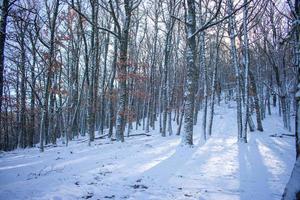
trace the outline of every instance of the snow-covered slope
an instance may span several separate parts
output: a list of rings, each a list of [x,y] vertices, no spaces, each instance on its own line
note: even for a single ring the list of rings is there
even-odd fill
[[[98,140],[89,147],[82,140],[74,141],[67,148],[62,146],[46,148],[45,153],[39,153],[37,148],[9,152],[0,154],[0,199],[7,200],[14,199],[56,199],[133,199],[142,200],[151,199],[155,200],[180,199],[212,199],[233,200],[237,199],[248,200],[263,200],[280,199],[291,172],[294,161],[294,137],[286,136],[281,134],[291,134],[282,128],[281,120],[278,115],[267,116],[263,123],[265,132],[258,132],[250,133],[248,144],[237,144],[235,109],[224,104],[221,108],[217,107],[212,136],[204,145],[201,139],[200,124],[195,127],[195,147],[189,148],[180,146],[180,137],[176,136],[160,137],[158,131],[151,131],[152,136],[140,136],[127,138],[124,144],[103,140]],[[271,137],[270,135],[280,135],[283,137]],[[134,133],[144,133],[141,130]]]

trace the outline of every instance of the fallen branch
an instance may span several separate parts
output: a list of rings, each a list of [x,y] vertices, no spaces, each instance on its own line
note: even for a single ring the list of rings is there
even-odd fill
[[[282,135],[291,137],[295,137],[295,135],[293,134],[282,134]]]
[[[269,136],[272,137],[278,137],[282,138],[284,136],[295,137],[295,135],[293,134],[286,134],[282,133],[284,134],[273,134]]]
[[[94,140],[103,139],[107,136],[108,136],[108,132],[107,134],[102,135],[94,138]],[[82,140],[76,143],[82,143],[87,141],[90,139],[85,139],[83,140]]]
[[[132,134],[124,137],[128,137],[141,136],[151,136],[151,134],[142,133],[140,134]]]
[[[102,139],[109,135],[108,133],[94,138],[95,140],[98,139]]]
[[[141,133],[139,134],[132,134],[128,136],[124,136],[124,137],[128,137],[143,136],[147,136],[147,137],[151,136],[151,134]],[[95,139],[93,140],[103,139],[109,135],[108,133],[103,135],[93,138]],[[76,143],[82,143],[88,141],[88,139],[83,139],[85,140],[82,140]],[[111,138],[111,141],[116,141],[116,140],[115,138]]]

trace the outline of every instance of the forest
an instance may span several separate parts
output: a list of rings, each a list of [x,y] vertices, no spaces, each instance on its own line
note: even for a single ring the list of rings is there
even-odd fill
[[[0,199],[193,199],[239,199],[244,200],[263,199],[299,200],[300,194],[300,0],[0,0]]]

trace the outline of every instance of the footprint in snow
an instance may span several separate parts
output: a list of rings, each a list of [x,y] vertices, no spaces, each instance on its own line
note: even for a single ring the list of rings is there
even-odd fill
[[[148,189],[148,186],[146,186],[142,184],[135,184],[130,186],[133,188],[136,189]]]
[[[74,184],[78,186],[80,185],[79,182],[80,181],[76,181]]]
[[[184,194],[185,197],[192,197],[193,195],[188,194]]]
[[[115,198],[115,195],[110,195],[112,196],[105,196],[103,197],[107,199],[111,199]]]
[[[82,195],[82,199],[88,199],[92,198],[94,194],[90,192],[88,192],[87,195],[83,196]]]

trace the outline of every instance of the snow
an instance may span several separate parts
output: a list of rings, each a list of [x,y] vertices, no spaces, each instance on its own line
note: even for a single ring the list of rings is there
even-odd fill
[[[240,199],[245,200],[253,200],[280,199],[290,175],[295,161],[294,137],[281,134],[291,134],[284,129],[281,118],[275,114],[269,116],[263,121],[264,133],[257,132],[249,133],[249,140],[247,144],[237,143],[236,108],[224,104],[220,107],[216,106],[214,123],[212,135],[205,143],[201,140],[201,111],[199,115],[199,123],[194,129],[195,142],[193,147],[181,146],[179,136],[161,137],[158,131],[152,131],[150,137],[140,136],[125,138],[125,143],[112,142],[106,139],[97,140],[89,147],[83,137],[71,142],[67,148],[61,144],[56,147],[47,147],[43,154],[36,148],[0,153],[0,199],[10,200],[25,199],[53,200],[68,199],[148,199],[159,200],[176,199],[207,200],[211,199],[234,200]],[[131,133],[145,133],[141,129]]]

